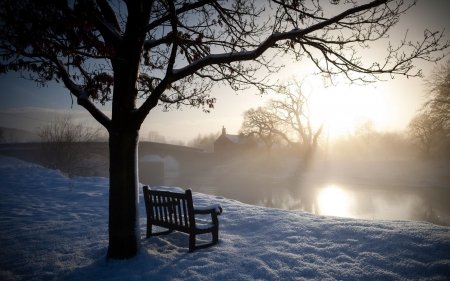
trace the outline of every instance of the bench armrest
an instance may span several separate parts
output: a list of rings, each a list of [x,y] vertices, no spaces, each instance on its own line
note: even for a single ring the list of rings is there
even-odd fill
[[[212,213],[221,214],[223,210],[220,204],[214,204],[216,205],[212,205],[205,207],[198,207],[194,206],[194,214],[208,214]]]

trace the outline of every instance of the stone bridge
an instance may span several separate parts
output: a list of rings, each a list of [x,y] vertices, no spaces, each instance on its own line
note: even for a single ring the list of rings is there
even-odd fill
[[[183,146],[151,142],[144,141],[139,142],[138,151],[138,160],[148,155],[157,155],[163,158],[167,156],[170,156],[176,159],[180,165],[180,172],[190,172],[194,170],[203,169],[211,167],[214,161],[214,153],[204,153],[202,149]],[[36,142],[32,142],[30,143],[16,143],[0,144],[0,154],[18,158],[25,161],[33,163],[42,164],[42,159],[40,155],[41,148],[41,144]],[[88,142],[83,144],[93,153],[100,155],[106,158],[109,158],[109,147],[107,142]]]

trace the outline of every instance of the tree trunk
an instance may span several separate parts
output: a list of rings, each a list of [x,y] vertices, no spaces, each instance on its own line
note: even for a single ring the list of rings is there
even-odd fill
[[[115,130],[113,129],[110,134],[109,144],[110,154],[110,187],[109,210],[109,246],[107,256],[108,259],[125,259],[133,257],[138,253],[140,245],[139,211],[138,206],[139,186],[137,168],[137,160],[138,130]]]
[[[116,49],[115,59],[111,60],[114,73],[114,84],[110,136],[109,140],[110,158],[110,188],[109,211],[109,244],[107,259],[125,259],[130,258],[138,254],[140,246],[139,203],[139,190],[137,154],[139,131],[142,121],[137,121],[133,113],[136,109],[138,81],[142,56],[142,51],[145,34],[142,30],[149,22],[153,1],[131,1],[126,5],[129,13],[125,32],[120,47]]]
[[[133,257],[138,253],[140,246],[140,231],[139,222],[138,199],[139,191],[137,150],[140,125],[133,116],[133,113],[136,109],[137,87],[137,78],[139,74],[139,69],[140,51],[134,52],[130,51],[123,55],[123,61],[128,63],[113,62],[114,72],[114,85],[111,124],[109,135],[110,169],[110,189],[109,212],[109,245],[107,259],[125,259]],[[139,48],[131,44],[128,49]],[[131,55],[136,53],[138,54],[135,58]],[[125,54],[130,54],[129,58]]]
[[[107,259],[125,259],[133,257],[138,253],[140,245],[140,234],[138,204],[139,186],[137,164],[137,150],[140,124],[136,124],[131,113],[135,108],[136,92],[135,85],[136,77],[127,78],[127,74],[132,73],[133,68],[124,66],[119,70],[115,70],[115,76],[119,78],[115,80],[111,124],[109,136],[110,170],[110,188],[109,211],[109,245]]]
[[[314,150],[310,144],[307,144],[303,146],[302,153],[303,163],[302,172],[305,172],[310,170],[311,169],[314,156]]]

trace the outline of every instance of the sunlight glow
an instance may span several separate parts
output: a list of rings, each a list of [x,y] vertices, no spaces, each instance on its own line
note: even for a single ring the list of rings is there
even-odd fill
[[[332,185],[327,187],[321,191],[317,198],[318,210],[318,214],[322,215],[326,215],[348,217],[349,215],[348,208],[349,200],[347,195],[345,191],[334,185]]]
[[[304,89],[311,93],[310,100],[310,107],[312,115],[314,118],[313,122],[315,126],[320,126],[321,122],[325,122],[324,133],[329,134],[332,139],[341,135],[352,134],[358,119],[365,118],[373,120],[376,125],[376,129],[389,126],[389,107],[387,103],[386,92],[381,88],[375,88],[371,85],[362,86],[352,85],[348,85],[343,82],[339,83],[335,86],[331,86],[324,88],[323,83],[318,79],[311,79],[310,84],[312,90]]]

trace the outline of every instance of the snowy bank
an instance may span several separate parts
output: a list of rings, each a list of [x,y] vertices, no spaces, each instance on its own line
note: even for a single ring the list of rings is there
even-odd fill
[[[252,206],[221,197],[216,197],[194,192],[194,201],[197,206],[221,204],[224,211],[220,217],[219,244],[209,248],[188,253],[188,236],[179,232],[143,240],[141,254],[134,259],[106,263],[105,258],[108,242],[108,180],[103,178],[68,178],[57,172],[0,155],[0,276],[0,280],[378,280],[382,279],[391,280],[405,279],[412,280],[450,280],[450,228],[438,226],[429,223],[405,221],[372,221],[320,216],[298,211],[290,211]],[[141,199],[141,235],[145,235],[145,219],[144,204]]]

